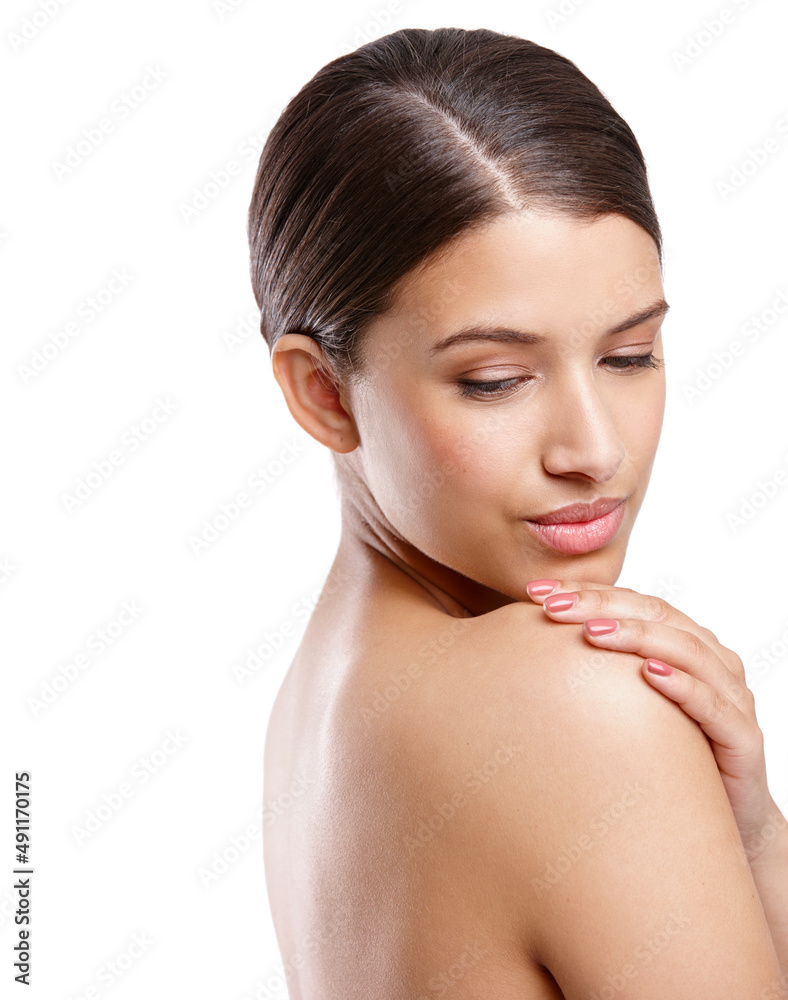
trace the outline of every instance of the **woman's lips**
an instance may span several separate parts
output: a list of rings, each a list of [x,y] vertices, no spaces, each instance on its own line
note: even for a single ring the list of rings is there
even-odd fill
[[[605,515],[590,521],[568,522],[549,524],[542,524],[526,520],[525,522],[540,540],[549,547],[566,554],[583,554],[604,546],[617,534],[623,520],[626,502],[622,501],[619,505]]]

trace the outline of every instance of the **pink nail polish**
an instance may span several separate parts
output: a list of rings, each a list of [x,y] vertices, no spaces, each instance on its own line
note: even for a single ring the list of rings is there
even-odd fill
[[[618,627],[618,621],[611,619],[602,618],[598,619],[590,619],[585,622],[585,626],[590,636],[601,636],[613,633]]]
[[[578,597],[577,593],[563,593],[549,596],[544,600],[543,605],[549,612],[560,612],[568,610],[577,603]]]
[[[530,596],[545,596],[553,591],[558,585],[558,581],[554,580],[538,580],[527,583],[527,590]]]
[[[673,673],[673,668],[662,661],[655,659],[647,659],[647,670],[655,675],[664,676],[668,676]]]

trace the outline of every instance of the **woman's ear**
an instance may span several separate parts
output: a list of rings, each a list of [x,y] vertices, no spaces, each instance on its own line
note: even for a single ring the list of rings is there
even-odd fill
[[[291,414],[299,425],[316,440],[338,453],[352,452],[360,442],[357,427],[351,414],[345,407],[345,397],[342,386],[331,368],[322,349],[314,339],[306,335],[289,333],[283,335],[275,342],[272,353],[273,374],[282,391]]]

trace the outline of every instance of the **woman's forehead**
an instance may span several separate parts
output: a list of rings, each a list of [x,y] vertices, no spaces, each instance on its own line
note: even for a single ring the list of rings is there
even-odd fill
[[[503,217],[470,231],[400,280],[391,308],[371,325],[369,334],[408,330],[434,347],[468,327],[516,321],[518,325],[527,324],[537,337],[556,329],[582,328],[590,334],[615,327],[637,313],[657,305],[663,296],[661,268],[656,244],[647,232],[624,216],[606,215],[591,222],[561,213]]]

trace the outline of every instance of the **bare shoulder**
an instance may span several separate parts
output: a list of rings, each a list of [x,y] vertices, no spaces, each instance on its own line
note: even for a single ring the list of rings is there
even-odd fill
[[[709,741],[696,722],[642,678],[640,656],[596,649],[583,638],[581,625],[551,623],[536,605],[512,604],[444,633],[442,650],[397,699],[410,710],[392,713],[390,733],[423,812],[435,802],[443,805],[442,821],[422,834],[440,847],[444,861],[474,867],[477,884],[491,891],[532,961],[550,970],[567,999],[608,988],[640,1000],[683,991],[699,998],[754,994],[778,981],[777,958]]]

